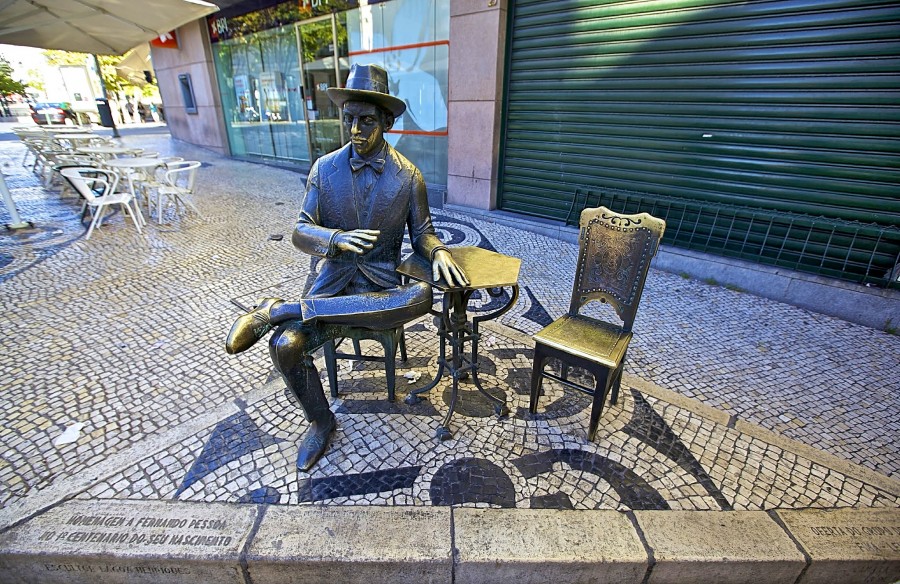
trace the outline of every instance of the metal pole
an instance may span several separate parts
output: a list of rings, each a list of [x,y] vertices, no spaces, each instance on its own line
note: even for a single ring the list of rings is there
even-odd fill
[[[333,53],[332,54],[334,62],[335,83],[335,87],[342,87],[341,80],[341,75],[339,59],[340,48],[338,44],[337,25],[337,13],[335,9],[331,13]],[[338,112],[339,127],[342,146],[348,139],[345,135],[344,125],[342,122],[342,113]]]
[[[102,75],[102,69],[98,58],[96,54],[92,54],[98,76],[100,80],[100,85],[103,97],[103,98],[109,108],[109,100],[106,85]],[[114,117],[110,109],[110,119],[112,126],[113,138],[120,138],[120,135],[116,126]]]
[[[301,107],[305,124],[308,153],[310,157],[310,165],[314,162],[316,157],[313,152],[312,127],[307,109],[306,97],[312,89],[306,85],[306,66],[303,59],[301,27],[301,23],[296,23],[295,27],[297,42],[298,66],[300,74],[301,100]]]
[[[11,223],[6,225],[9,230],[30,227],[34,225],[28,222],[23,222],[19,215],[6,183],[5,178],[0,171],[0,189],[4,202],[11,217]]]

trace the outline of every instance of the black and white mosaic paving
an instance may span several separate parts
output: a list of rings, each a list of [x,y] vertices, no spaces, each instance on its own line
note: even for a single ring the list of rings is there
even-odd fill
[[[547,381],[537,416],[527,412],[531,352],[524,335],[487,324],[483,385],[506,400],[512,414],[498,420],[478,393],[465,383],[452,424],[453,439],[438,443],[433,434],[449,404],[447,381],[428,393],[428,400],[411,407],[402,402],[402,386],[395,403],[387,402],[383,366],[379,362],[343,361],[339,370],[341,395],[331,403],[338,420],[338,430],[324,459],[309,473],[296,470],[297,443],[308,425],[278,379],[269,382],[267,395],[186,441],[157,453],[90,489],[86,496],[105,498],[153,498],[204,501],[252,501],[285,504],[388,505],[458,505],[484,507],[582,509],[731,510],[797,507],[900,506],[898,497],[835,471],[629,387],[627,377],[618,405],[607,405],[596,440],[590,443],[585,436],[591,399]],[[426,317],[407,328],[408,362],[399,364],[398,374],[419,373],[422,380],[436,369],[436,337]],[[366,354],[377,354],[381,347],[364,341]]]
[[[432,390],[426,401],[411,407],[402,402],[405,393],[435,372],[435,325],[426,318],[407,328],[411,358],[398,366],[398,402],[386,402],[383,371],[377,363],[342,362],[339,398],[332,403],[340,425],[329,453],[310,474],[296,472],[296,445],[307,424],[275,379],[263,387],[272,369],[263,343],[238,356],[225,355],[222,342],[233,318],[262,295],[291,297],[303,292],[315,267],[290,245],[289,235],[302,194],[303,176],[287,171],[234,160],[160,136],[127,137],[127,144],[202,161],[196,201],[205,217],[171,215],[163,226],[151,220],[142,236],[115,214],[86,242],[78,199],[45,188],[21,161],[23,147],[15,141],[0,141],[0,162],[22,218],[35,222],[34,229],[0,233],[0,302],[4,334],[0,340],[0,447],[0,506],[8,508],[35,495],[84,496],[320,504],[464,505],[569,508],[755,509],[792,506],[898,505],[897,497],[827,464],[719,423],[640,388],[647,382],[891,478],[900,468],[896,437],[900,430],[899,337],[720,287],[652,270],[635,327],[620,403],[606,409],[596,441],[586,441],[587,399],[549,386],[537,416],[527,414],[526,387],[533,344],[529,336],[567,310],[577,246],[448,210],[434,211],[439,232],[452,245],[476,245],[522,258],[520,301],[498,324],[485,325],[482,348],[484,385],[506,399],[512,414],[500,421],[465,383],[449,441],[437,445],[432,435],[446,408],[447,383]],[[72,444],[55,442],[76,424],[82,425]],[[69,492],[70,482],[91,483],[87,490]],[[422,375],[414,384],[401,376],[406,372]],[[10,219],[0,207],[0,224]]]

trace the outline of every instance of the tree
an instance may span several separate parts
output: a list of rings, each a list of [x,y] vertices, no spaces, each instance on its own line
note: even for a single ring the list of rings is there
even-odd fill
[[[63,66],[82,66],[87,65],[87,60],[88,56],[86,53],[74,52],[53,49],[53,50],[48,49],[41,52],[45,58],[49,65],[56,67]]]
[[[13,78],[13,69],[9,62],[0,54],[0,95],[6,96],[11,94],[26,95],[25,91],[26,87],[23,83]]]
[[[36,69],[32,68],[27,70],[25,77],[25,84],[27,88],[30,88],[40,93],[45,92],[45,82],[42,73]]]
[[[13,73],[12,65],[2,56],[0,56],[0,113],[5,116],[10,116],[7,97],[12,94],[16,94],[25,96],[25,85],[12,77]]]

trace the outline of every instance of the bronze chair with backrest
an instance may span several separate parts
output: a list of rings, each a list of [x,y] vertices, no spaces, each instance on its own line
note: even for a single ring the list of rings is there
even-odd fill
[[[405,341],[404,327],[400,326],[394,329],[378,330],[356,327],[345,327],[346,336],[326,342],[324,346],[324,356],[331,397],[338,397],[337,359],[345,359],[372,362],[384,362],[388,398],[392,403],[395,399],[396,357],[398,349],[403,363],[407,360]],[[379,342],[384,350],[384,356],[370,355],[363,355],[360,340],[373,340]],[[338,352],[341,344],[347,339],[351,339],[354,350],[353,354]],[[311,258],[310,273],[315,273],[319,258]],[[311,278],[306,284],[302,296],[307,293],[312,283]]]
[[[399,347],[402,362],[407,360],[403,325],[394,329],[378,330],[355,327],[345,327],[347,336],[341,339],[328,341],[324,346],[325,361],[331,396],[338,397],[337,359],[350,359],[360,361],[367,361],[384,362],[388,398],[391,402],[395,401],[396,355]],[[380,343],[385,351],[383,356],[362,354],[360,343],[362,339],[374,340]],[[352,340],[354,350],[354,354],[341,353],[337,351],[341,343],[348,338]]]
[[[594,439],[607,393],[612,390],[611,402],[616,404],[627,349],[632,337],[632,328],[652,258],[656,253],[665,228],[665,222],[646,213],[631,215],[618,214],[604,207],[583,210],[580,218],[579,253],[569,312],[533,336],[536,343],[531,382],[530,411],[535,414],[544,377],[553,379],[567,386],[593,396],[588,435],[589,441]],[[620,325],[581,314],[585,305],[593,301],[608,303],[622,321]],[[568,379],[567,366],[581,367],[592,374],[595,382],[593,388],[586,387]],[[550,357],[562,361],[561,375],[545,372],[544,367]]]

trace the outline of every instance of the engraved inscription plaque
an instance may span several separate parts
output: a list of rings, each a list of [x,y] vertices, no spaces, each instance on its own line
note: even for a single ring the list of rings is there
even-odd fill
[[[60,582],[152,582],[191,583],[243,582],[238,556],[256,519],[257,507],[248,505],[204,504],[158,501],[94,500],[68,502],[0,535],[0,581],[9,583]]]
[[[804,584],[839,582],[843,584],[852,584],[858,582],[893,582],[900,577],[900,509],[849,509],[782,511],[776,512],[789,530],[810,556],[812,563],[804,575]]]

